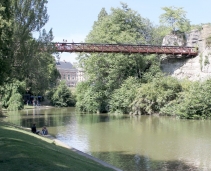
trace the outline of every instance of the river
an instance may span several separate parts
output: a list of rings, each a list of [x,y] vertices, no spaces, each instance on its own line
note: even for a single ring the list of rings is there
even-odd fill
[[[25,110],[17,112],[7,112],[8,117],[3,120],[25,127],[31,127],[32,123],[36,122],[37,127],[40,131],[42,126],[46,125],[50,134],[68,145],[102,160],[119,168],[125,171],[165,171],[169,170],[182,171],[186,170],[206,171],[211,170],[211,120],[182,120],[170,117],[148,116],[111,115],[103,114],[83,114],[75,112],[75,108],[60,108],[42,109],[38,108],[30,110]]]

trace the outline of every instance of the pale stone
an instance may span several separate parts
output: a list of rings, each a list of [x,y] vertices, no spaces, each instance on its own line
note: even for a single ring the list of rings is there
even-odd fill
[[[161,67],[163,72],[173,76],[179,79],[182,79],[187,78],[192,81],[197,81],[195,80],[202,81],[211,78],[211,49],[210,47],[206,47],[206,38],[210,36],[211,36],[211,26],[209,25],[204,25],[201,31],[197,30],[193,30],[185,35],[186,35],[186,40],[183,39],[182,33],[178,35],[167,35],[163,40],[162,46],[163,45],[168,46],[172,46],[176,45],[183,46],[185,45],[189,47],[198,47],[199,55],[193,58],[163,58],[161,62]]]

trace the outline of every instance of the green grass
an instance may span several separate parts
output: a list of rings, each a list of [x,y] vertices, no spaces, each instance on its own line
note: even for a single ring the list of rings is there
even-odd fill
[[[113,170],[103,166],[96,162],[78,154],[66,148],[61,147],[54,144],[54,141],[35,134],[4,122],[0,122],[0,170],[9,171],[70,171],[106,171]]]

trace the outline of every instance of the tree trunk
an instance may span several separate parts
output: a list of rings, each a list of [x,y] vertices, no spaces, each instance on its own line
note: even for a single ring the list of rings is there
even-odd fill
[[[0,101],[0,117],[4,116],[3,115],[2,108],[2,103]]]

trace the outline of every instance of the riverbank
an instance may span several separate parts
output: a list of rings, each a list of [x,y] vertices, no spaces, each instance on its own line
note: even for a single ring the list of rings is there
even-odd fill
[[[0,144],[1,148],[0,157],[0,170],[5,170],[9,171],[18,170],[37,170],[41,171],[52,170],[63,171],[68,170],[81,171],[85,170],[100,171],[120,170],[104,162],[70,147],[57,140],[33,134],[29,131],[14,125],[0,121]]]

